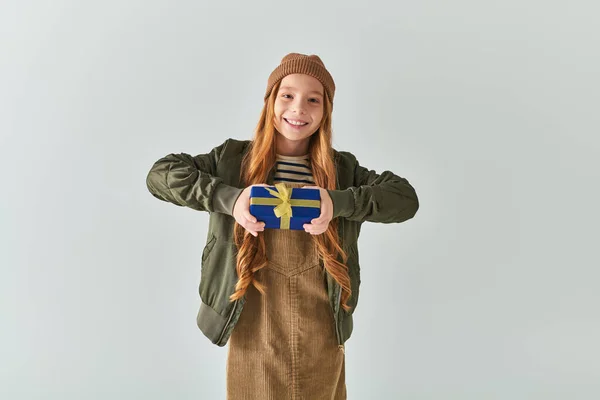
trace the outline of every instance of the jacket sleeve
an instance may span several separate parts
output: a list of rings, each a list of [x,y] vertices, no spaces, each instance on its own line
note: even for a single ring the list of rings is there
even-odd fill
[[[217,212],[232,215],[234,204],[243,190],[226,184],[216,174],[217,165],[227,145],[227,141],[214,148],[207,154],[201,154],[194,156],[184,153],[177,154],[173,153],[169,154],[155,162],[147,175],[146,182],[147,188],[153,196],[161,200],[200,211]]]
[[[349,220],[362,222],[366,221],[384,223],[397,223],[405,221],[413,217],[419,208],[419,202],[415,190],[406,179],[396,175],[390,171],[384,171],[379,174],[360,165],[358,161],[354,158],[353,170],[354,174],[354,186],[339,190],[328,190],[333,203],[333,217],[343,217]]]

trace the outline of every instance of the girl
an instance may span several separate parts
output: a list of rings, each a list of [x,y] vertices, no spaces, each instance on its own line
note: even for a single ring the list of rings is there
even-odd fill
[[[388,171],[379,174],[360,165],[352,153],[332,149],[331,117],[335,87],[333,79],[318,56],[292,53],[285,56],[269,77],[262,110],[253,140],[229,139],[208,153],[193,157],[184,153],[167,155],[153,165],[147,177],[147,187],[156,198],[210,213],[208,238],[202,254],[200,290],[201,303],[197,318],[199,329],[219,347],[228,343],[227,372],[227,399],[346,399],[344,343],[352,333],[352,314],[357,304],[360,281],[357,240],[362,222],[397,223],[413,218],[420,204],[414,189],[407,180]],[[249,212],[250,189],[254,185],[271,185],[282,183],[291,188],[312,187],[320,191],[321,213],[301,230],[268,229]]]

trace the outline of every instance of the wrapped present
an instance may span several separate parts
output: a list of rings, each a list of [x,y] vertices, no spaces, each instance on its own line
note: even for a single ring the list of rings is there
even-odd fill
[[[303,225],[310,224],[312,220],[320,215],[320,193],[319,189],[309,188],[292,188],[288,187],[283,183],[279,183],[274,186],[255,186],[251,187],[249,212],[260,221],[265,222],[265,228],[280,229],[304,230]]]

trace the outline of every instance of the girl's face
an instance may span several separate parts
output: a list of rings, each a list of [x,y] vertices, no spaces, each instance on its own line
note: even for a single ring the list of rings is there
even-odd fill
[[[278,151],[281,155],[285,152],[289,155],[304,155],[308,150],[309,137],[318,130],[323,116],[324,108],[323,104],[324,98],[324,89],[320,81],[311,76],[303,74],[292,74],[284,77],[281,82],[274,105],[274,125],[279,134],[277,138]],[[298,152],[303,154],[290,154]]]

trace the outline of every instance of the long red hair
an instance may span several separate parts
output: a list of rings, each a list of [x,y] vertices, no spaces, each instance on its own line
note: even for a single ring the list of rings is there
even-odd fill
[[[281,80],[273,88],[263,107],[250,148],[242,161],[240,177],[244,187],[256,184],[266,183],[270,172],[276,161],[276,130],[273,122],[275,101]],[[267,265],[266,247],[263,233],[259,232],[256,238],[236,222],[234,228],[234,241],[238,250],[236,268],[239,279],[235,287],[235,291],[230,297],[231,301],[242,298],[251,283],[263,295],[267,287],[256,280],[254,273]],[[311,168],[316,186],[331,190],[336,190],[336,171],[333,158],[331,119],[332,107],[331,100],[325,91],[323,116],[319,129],[310,137],[309,148]],[[351,294],[350,280],[346,263],[347,255],[342,248],[337,232],[338,220],[332,219],[325,233],[318,235],[311,235],[325,268],[342,288],[341,305],[347,311],[351,310],[347,302]],[[342,257],[343,263],[338,261],[338,255]]]

